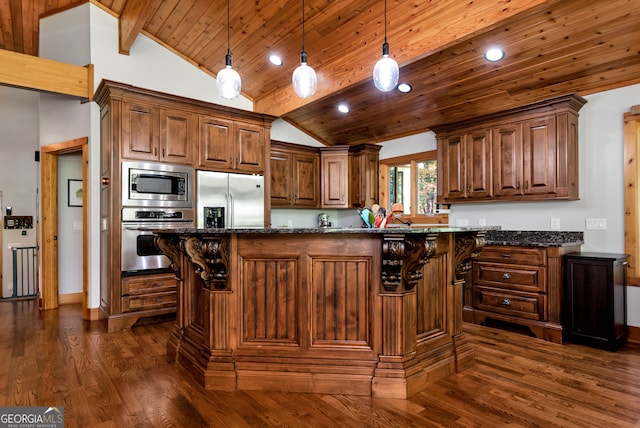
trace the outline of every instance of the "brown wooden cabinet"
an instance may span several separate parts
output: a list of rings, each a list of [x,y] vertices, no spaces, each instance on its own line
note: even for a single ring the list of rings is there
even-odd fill
[[[627,340],[627,323],[626,272],[628,254],[590,253],[575,253],[565,256],[565,305],[564,316],[566,340],[591,346],[614,350]]]
[[[449,201],[463,201],[469,198],[476,199],[483,199],[492,196],[491,153],[491,131],[481,129],[471,132],[451,135],[438,141],[438,164],[439,184],[438,188],[439,198]]]
[[[141,311],[154,311],[155,315],[165,312],[174,312],[176,309],[176,301],[177,279],[173,273],[161,274],[127,277],[122,278],[122,312]]]
[[[175,312],[176,292],[175,281],[170,285],[172,274],[165,277],[146,275],[135,277],[123,277],[121,273],[122,205],[121,161],[130,159],[185,165],[203,169],[231,170],[250,173],[263,173],[270,140],[269,133],[274,117],[148,90],[110,81],[103,80],[97,90],[94,99],[100,105],[101,131],[101,169],[100,307],[110,331],[131,327],[141,318]],[[211,163],[203,162],[197,154],[206,154],[204,160]],[[199,126],[205,127],[204,133],[199,133]],[[220,159],[225,159],[227,163],[215,163]],[[198,148],[199,143],[207,146]]]
[[[351,207],[363,207],[372,205],[379,202],[379,152],[381,147],[376,145],[359,145],[353,147],[350,152],[350,168],[349,172],[350,176],[349,190],[350,204]]]
[[[379,187],[378,182],[379,178],[379,154],[380,146],[366,144],[353,146],[334,146],[320,149],[321,171],[322,182],[321,195],[322,207],[329,208],[346,208],[370,206],[378,201]]]
[[[226,119],[214,116],[201,115],[199,119],[198,162],[198,168],[219,171],[235,171],[251,173],[263,173],[265,168],[265,159],[266,153],[265,149],[268,145],[265,139],[264,127],[254,124]]]
[[[487,245],[473,262],[471,293],[466,293],[463,312],[465,321],[482,324],[488,320],[496,320],[526,326],[539,338],[558,343],[562,343],[563,332],[562,315],[563,258],[565,254],[579,251],[580,245],[571,245],[556,247],[533,247],[501,245]]]
[[[122,118],[122,146],[121,153],[123,159],[129,159],[164,162],[177,164],[192,165],[195,140],[195,121],[192,114],[170,109],[164,109],[157,106],[136,101],[127,101],[122,104],[123,113]]]
[[[319,206],[320,183],[319,150],[315,148],[275,141],[271,142],[270,166],[271,186],[271,207],[293,207],[313,208]]]
[[[445,203],[489,201],[564,199],[579,199],[578,176],[578,112],[586,100],[576,95],[567,95],[519,108],[453,124],[434,127],[433,131],[437,134],[439,167],[438,172],[438,202]]]

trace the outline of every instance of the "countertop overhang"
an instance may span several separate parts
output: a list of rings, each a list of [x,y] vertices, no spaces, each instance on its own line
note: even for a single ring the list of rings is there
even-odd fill
[[[480,231],[499,230],[500,226],[456,227],[445,226],[441,227],[404,227],[382,228],[341,228],[337,227],[319,228],[292,228],[286,227],[264,228],[255,227],[255,228],[176,228],[139,228],[139,230],[151,231],[156,233],[163,234],[169,233],[176,234],[287,234],[380,234],[384,235],[395,234],[413,234],[446,233],[475,232]]]

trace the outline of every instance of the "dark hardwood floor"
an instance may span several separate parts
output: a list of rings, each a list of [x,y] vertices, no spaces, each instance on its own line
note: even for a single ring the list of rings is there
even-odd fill
[[[523,333],[465,324],[465,332],[475,347],[476,364],[462,373],[437,381],[424,391],[407,400],[373,399],[367,397],[263,392],[225,392],[205,391],[191,383],[185,374],[165,360],[166,342],[173,322],[144,325],[122,332],[107,334],[102,323],[81,321],[81,307],[72,305],[41,313],[37,309],[34,301],[0,302],[0,406],[64,406],[66,426],[73,427],[411,427],[640,427],[640,345],[629,343],[614,353],[573,344],[558,345],[533,338]]]

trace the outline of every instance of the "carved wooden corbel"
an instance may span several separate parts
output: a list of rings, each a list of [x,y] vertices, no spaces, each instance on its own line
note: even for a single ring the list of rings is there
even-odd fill
[[[475,232],[463,233],[458,233],[454,234],[455,244],[455,282],[463,282],[465,275],[471,268],[472,259],[477,257],[480,251],[484,248],[486,231],[473,231]]]
[[[385,292],[394,292],[411,291],[416,285],[423,275],[422,268],[436,252],[436,243],[437,233],[422,235],[388,235],[383,238],[382,263],[382,285]]]
[[[201,277],[207,289],[224,290],[228,289],[229,285],[228,279],[229,271],[228,267],[229,253],[229,237],[215,236],[217,237],[189,237],[181,241],[181,245],[184,252],[192,263],[196,266],[195,273]]]
[[[181,253],[180,244],[180,238],[172,235],[156,235],[154,241],[155,246],[165,255],[169,258],[171,262],[170,267],[178,279],[182,279],[180,268],[180,257]]]

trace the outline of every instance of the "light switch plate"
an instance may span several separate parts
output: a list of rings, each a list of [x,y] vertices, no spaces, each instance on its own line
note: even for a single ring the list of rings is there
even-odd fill
[[[587,218],[586,221],[586,229],[591,230],[606,230],[606,219],[602,218]]]

